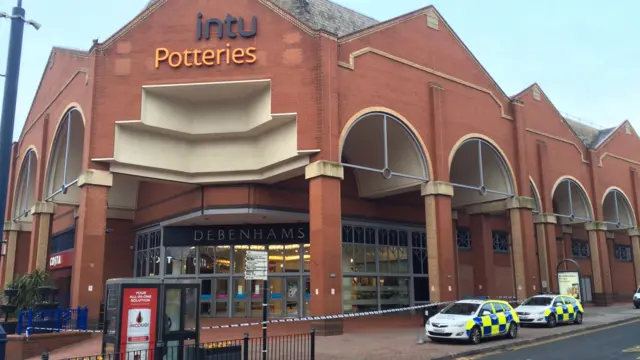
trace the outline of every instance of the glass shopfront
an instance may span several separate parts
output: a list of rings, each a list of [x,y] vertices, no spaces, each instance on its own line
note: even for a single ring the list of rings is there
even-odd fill
[[[426,243],[426,231],[422,228],[404,227],[389,225],[350,222],[344,221],[342,230],[343,312],[350,313],[408,307],[417,304],[423,304],[429,302],[429,290]]]
[[[308,316],[311,291],[309,266],[311,258],[307,224],[276,224],[272,225],[249,225],[206,227],[166,227],[163,232],[157,229],[137,234],[135,275],[140,276],[154,276],[196,278],[202,281],[200,316],[213,317],[261,317],[263,285],[262,281],[244,279],[246,250],[268,251],[269,267],[269,313],[271,317],[295,317]],[[342,237],[343,297],[343,308],[345,313],[404,307],[428,302],[428,285],[426,243],[426,234],[423,228],[396,227],[376,224],[363,224],[344,221]]]

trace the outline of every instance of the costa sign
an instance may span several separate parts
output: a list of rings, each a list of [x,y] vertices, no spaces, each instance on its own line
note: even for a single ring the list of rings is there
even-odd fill
[[[71,267],[73,263],[73,257],[74,253],[72,249],[71,251],[67,251],[50,255],[48,259],[48,269],[53,270]]]

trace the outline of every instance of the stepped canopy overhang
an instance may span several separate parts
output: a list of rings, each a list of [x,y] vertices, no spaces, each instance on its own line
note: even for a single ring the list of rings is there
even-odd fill
[[[110,163],[111,172],[171,181],[199,184],[237,182],[274,182],[302,174],[312,151],[299,151],[297,135],[297,113],[273,114],[271,110],[271,80],[242,81],[142,86],[141,119],[116,122],[114,149],[114,157],[109,159],[92,159]]]

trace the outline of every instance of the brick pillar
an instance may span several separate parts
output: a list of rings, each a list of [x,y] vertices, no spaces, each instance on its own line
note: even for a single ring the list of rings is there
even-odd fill
[[[636,287],[640,287],[640,230],[636,229],[631,229],[633,230],[629,230],[629,234],[632,248],[632,252],[634,267],[635,279]]]
[[[72,272],[71,299],[72,307],[79,306],[87,306],[89,310],[89,320],[98,320],[105,282],[104,273],[104,262],[106,246],[106,231],[108,192],[113,183],[113,177],[110,172],[95,170],[86,170],[78,177],[78,185],[80,189],[80,201],[76,232],[75,257]]]
[[[30,241],[29,272],[33,271],[35,269],[42,270],[46,270],[46,261],[48,253],[48,246],[51,233],[51,228],[52,218],[55,211],[55,204],[51,202],[37,202],[30,210],[33,220],[32,224],[33,228]]]
[[[474,293],[480,295],[497,295],[496,292],[495,274],[493,256],[493,241],[491,225],[489,216],[484,214],[475,214],[470,216],[470,226],[471,246],[474,268],[473,267],[474,283]]]
[[[612,281],[610,269],[609,252],[606,236],[606,224],[601,222],[596,222],[585,223],[585,228],[588,233],[590,254],[591,256],[594,296],[594,303],[599,306],[606,306],[613,303],[613,296]]]
[[[459,298],[458,291],[457,265],[455,262],[456,242],[453,238],[451,203],[453,195],[453,188],[450,183],[438,181],[432,181],[422,185],[421,193],[425,200],[428,264],[430,291],[430,301],[435,302],[455,300]]]
[[[528,197],[515,197],[507,200],[507,208],[509,212],[511,232],[511,251],[512,251],[517,300],[524,300],[530,296],[534,295],[538,289],[539,280],[535,254],[536,250],[536,245],[534,237],[532,210],[535,206],[535,199]]]
[[[4,276],[2,280],[2,284],[6,286],[6,285],[14,281],[15,267],[15,262],[16,252],[18,233],[21,229],[20,224],[12,221],[6,221],[4,224],[4,231],[7,235],[6,253],[4,257],[5,266],[4,269]]]
[[[545,292],[552,291],[557,291],[557,277],[556,268],[558,260],[555,229],[557,221],[555,216],[551,214],[540,214],[533,217],[536,229],[537,237],[537,245],[538,259],[540,275],[541,291]]]
[[[341,237],[342,233],[341,216],[341,181],[344,177],[343,166],[337,163],[326,161],[318,161],[308,165],[304,172],[309,184],[310,251],[312,258],[310,265],[310,277],[311,291],[310,307],[312,316],[343,314],[342,304],[342,244]],[[340,335],[343,331],[341,318],[315,322],[313,326],[321,336],[334,335]]]

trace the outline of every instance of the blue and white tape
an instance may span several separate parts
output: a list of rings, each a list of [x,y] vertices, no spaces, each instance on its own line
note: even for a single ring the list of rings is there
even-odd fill
[[[300,322],[309,321],[328,320],[360,317],[378,315],[401,312],[440,306],[449,304],[455,301],[449,301],[406,307],[402,308],[362,312],[335,315],[317,316],[313,316],[297,318],[272,319],[266,321],[219,325],[201,327],[201,330],[211,330],[236,328],[256,326],[268,324]],[[49,328],[31,327],[26,330],[26,337],[28,338],[31,332],[35,330],[43,331],[60,332],[100,333],[104,333],[101,329],[93,330],[65,329]],[[512,296],[499,296],[490,298],[496,300],[515,301],[516,298]],[[185,330],[193,331],[196,328],[190,328]]]

